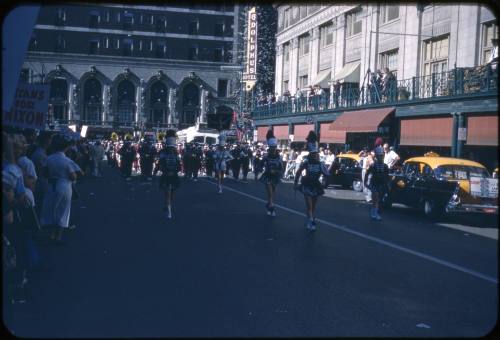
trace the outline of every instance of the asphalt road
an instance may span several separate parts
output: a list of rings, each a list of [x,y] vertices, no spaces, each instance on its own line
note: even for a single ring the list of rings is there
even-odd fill
[[[263,185],[252,181],[247,184],[227,179],[223,195],[218,195],[213,180],[202,178],[197,182],[183,180],[175,198],[172,221],[166,220],[161,210],[162,198],[156,178],[152,184],[135,178],[130,182],[124,181],[115,169],[105,168],[105,178],[87,179],[78,186],[82,197],[74,203],[73,212],[78,228],[67,235],[68,246],[41,248],[46,262],[53,270],[34,276],[33,297],[29,304],[4,308],[4,323],[11,332],[22,337],[156,337],[183,336],[315,336],[440,337],[481,336],[491,331],[496,324],[498,307],[498,244],[497,217],[455,217],[436,222],[426,220],[420,212],[399,206],[384,213],[382,222],[371,221],[368,216],[369,207],[360,194],[349,190],[333,189],[320,199],[318,210],[318,230],[311,234],[304,229],[303,197],[294,195],[291,184],[283,183],[278,188],[276,218],[265,215]],[[485,235],[467,230],[494,230]]]

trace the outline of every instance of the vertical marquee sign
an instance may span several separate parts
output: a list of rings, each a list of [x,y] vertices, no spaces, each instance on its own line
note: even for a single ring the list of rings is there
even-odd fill
[[[256,9],[254,6],[248,13],[248,29],[247,42],[247,57],[246,70],[243,75],[243,80],[246,84],[246,90],[249,91],[252,89],[256,82],[257,78],[257,71],[256,67],[257,61],[257,20]]]

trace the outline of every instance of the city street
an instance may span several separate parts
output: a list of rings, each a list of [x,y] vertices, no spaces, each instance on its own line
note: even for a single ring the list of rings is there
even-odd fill
[[[67,235],[68,245],[61,247],[44,247],[41,252],[52,271],[36,274],[31,303],[13,306],[4,313],[4,322],[10,331],[20,337],[159,337],[182,336],[316,336],[437,337],[482,336],[491,331],[497,322],[498,299],[498,239],[497,216],[473,216],[445,218],[436,222],[428,221],[420,211],[398,206],[384,213],[382,223],[370,220],[368,214],[369,207],[361,193],[333,187],[318,201],[318,230],[312,234],[304,228],[304,202],[301,193],[294,194],[291,183],[282,183],[277,190],[277,218],[265,215],[265,192],[262,184],[251,179],[248,184],[226,179],[223,195],[218,195],[213,179],[202,177],[196,182],[183,180],[174,200],[172,220],[166,220],[162,211],[163,197],[158,188],[158,177],[151,183],[135,177],[129,183],[119,176],[118,170],[106,167],[103,178],[86,179],[78,186],[81,198],[74,201],[72,213],[78,227]]]

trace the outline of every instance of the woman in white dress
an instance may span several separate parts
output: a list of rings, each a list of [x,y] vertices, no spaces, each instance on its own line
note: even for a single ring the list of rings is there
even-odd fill
[[[214,168],[218,181],[218,193],[222,195],[222,184],[225,172],[227,168],[227,162],[233,159],[233,158],[229,151],[225,149],[225,140],[222,136],[219,139],[219,144],[216,151],[215,151],[213,156],[214,158]]]
[[[71,138],[61,135],[56,135],[52,142],[55,152],[47,158],[44,170],[49,182],[49,186],[48,191],[44,198],[41,217],[41,224],[45,226],[53,226],[54,228],[50,239],[56,244],[63,244],[62,237],[64,229],[69,228],[69,222],[71,206],[72,190],[72,182],[76,180],[78,171],[81,171],[76,164],[64,154],[71,144]]]

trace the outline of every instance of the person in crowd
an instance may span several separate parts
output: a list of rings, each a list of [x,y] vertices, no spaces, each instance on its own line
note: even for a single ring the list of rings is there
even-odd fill
[[[375,160],[368,169],[364,181],[364,185],[370,189],[372,193],[373,206],[370,211],[370,217],[375,220],[379,221],[382,219],[380,215],[380,205],[383,198],[388,189],[389,175],[389,170],[388,166],[384,162],[384,156],[385,154],[383,149],[381,146],[377,146],[374,151],[375,155]]]
[[[242,148],[239,156],[240,160],[241,168],[243,176],[242,180],[244,183],[248,183],[247,178],[248,173],[250,164],[251,152],[248,144],[244,144]]]
[[[140,161],[141,175],[143,179],[150,181],[152,180],[152,176],[153,166],[155,160],[156,154],[156,149],[152,141],[148,139],[141,143],[139,149]]]
[[[304,105],[304,95],[303,91],[299,88],[298,87],[294,95],[295,99],[295,110],[293,111],[303,111]]]
[[[341,84],[339,80],[336,80],[336,81],[333,86],[333,101],[336,109],[337,108],[339,107],[340,99]]]
[[[236,181],[239,179],[239,175],[241,166],[241,160],[240,158],[241,154],[241,150],[239,142],[234,145],[234,147],[232,151],[231,149],[231,154],[233,158],[231,161],[231,165],[233,177]]]
[[[399,155],[394,151],[392,147],[389,147],[388,143],[383,144],[384,156],[384,163],[388,165],[389,170],[392,170],[394,166],[395,166],[400,159]]]
[[[202,150],[200,145],[194,144],[190,154],[191,160],[190,160],[192,167],[192,176],[195,183],[198,179],[198,175],[200,171],[202,163],[202,159],[203,155]]]
[[[314,89],[312,85],[310,85],[307,90],[307,104],[308,110],[313,110],[314,108],[315,97],[315,93]]]
[[[367,171],[373,163],[374,161],[374,153],[367,150],[369,149],[365,147],[359,154],[360,158],[360,161],[362,169],[362,174],[361,174],[363,186],[363,191],[365,196],[365,200],[369,203],[372,202],[372,195],[370,189],[366,186],[364,185]]]
[[[42,204],[44,196],[48,189],[48,180],[42,171],[46,161],[47,157],[47,152],[51,144],[52,138],[52,134],[47,132],[41,131],[37,139],[37,147],[31,155],[31,159],[33,162],[35,167],[35,171],[38,177],[35,188],[35,202],[37,203],[35,206],[37,212],[40,216]]]
[[[186,143],[182,153],[182,161],[185,179],[191,179],[192,177],[192,168],[191,157],[192,151],[191,151],[193,147],[192,143]]]
[[[54,227],[51,238],[54,243],[60,245],[64,244],[62,238],[64,230],[69,228],[69,222],[71,209],[72,187],[72,182],[77,179],[77,173],[81,171],[80,167],[74,162],[67,157],[64,153],[69,148],[71,141],[69,137],[59,134],[54,136],[52,144],[55,152],[47,158],[44,170],[49,182],[49,189],[44,199],[40,221],[43,226],[50,226]]]
[[[23,136],[25,137],[26,141],[26,155],[29,159],[35,150],[37,146],[36,142],[37,138],[37,135],[36,130],[32,129],[24,129],[23,132]]]
[[[268,201],[266,205],[267,215],[275,217],[276,213],[274,205],[274,199],[276,187],[281,181],[283,170],[283,164],[277,148],[277,140],[274,136],[273,130],[269,129],[266,135],[266,138],[268,147],[267,154],[263,158],[263,164],[264,170],[263,174],[260,178],[260,181],[265,184],[266,188],[267,198]]]
[[[91,157],[93,161],[93,174],[91,174],[95,177],[102,177],[102,164],[104,157],[105,152],[104,148],[99,140],[97,140],[94,145],[90,148],[90,151]]]
[[[168,219],[172,219],[172,204],[175,190],[179,187],[180,183],[178,174],[181,169],[181,160],[176,148],[176,134],[174,130],[168,130],[166,133],[165,144],[159,154],[159,159],[158,164],[162,174],[160,180],[160,189],[163,190],[165,199],[164,212]],[[159,170],[155,168],[155,174]]]
[[[397,93],[396,92],[397,89],[396,78],[392,72],[386,67],[384,69],[384,73],[382,77],[382,91],[387,101],[393,102],[396,98]]]
[[[136,151],[133,146],[129,138],[128,137],[121,148],[119,152],[121,165],[122,174],[128,182],[131,180],[132,172],[132,167],[133,163],[136,158]]]
[[[230,152],[226,150],[225,145],[226,145],[224,136],[219,136],[219,144],[216,151],[215,151],[213,156],[214,160],[214,169],[217,177],[218,183],[218,193],[222,195],[222,185],[225,172],[227,168],[227,162],[233,158]]]
[[[327,150],[324,162],[325,162],[325,166],[329,169],[333,163],[335,159],[335,156],[331,148],[327,149]]]
[[[17,165],[22,169],[23,175],[23,180],[25,188],[25,193],[28,199],[29,205],[35,207],[35,199],[34,195],[37,178],[37,175],[34,164],[26,155],[28,145],[24,136],[20,134],[13,135],[13,144],[14,156],[16,160]]]
[[[307,149],[309,153],[302,162],[296,173],[294,181],[294,189],[302,192],[305,199],[307,220],[306,221],[306,228],[311,231],[316,231],[316,219],[315,214],[318,198],[324,194],[324,190],[321,184],[320,179],[321,175],[328,176],[328,171],[324,163],[320,161],[317,142],[317,136],[314,131],[310,131],[306,139],[307,143]],[[301,173],[305,170],[305,175],[301,177]],[[298,184],[300,178],[300,186]]]

